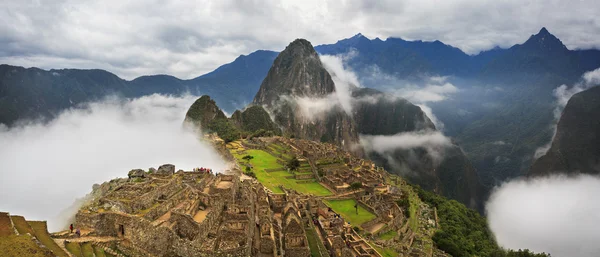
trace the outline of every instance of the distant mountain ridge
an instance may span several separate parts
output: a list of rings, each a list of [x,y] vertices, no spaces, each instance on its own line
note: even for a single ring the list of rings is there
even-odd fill
[[[130,81],[122,79],[112,73],[99,69],[87,70],[72,69],[46,70],[6,65],[0,65],[0,123],[11,125],[19,119],[44,117],[49,118],[54,116],[62,110],[76,106],[81,103],[100,99],[105,96],[113,94],[128,97],[137,97],[156,93],[163,94],[181,95],[188,93],[194,95],[210,94],[227,112],[233,112],[236,108],[240,108],[251,102],[251,97],[256,91],[277,53],[262,50],[246,55],[239,56],[234,62],[222,66],[210,73],[188,80],[184,80],[168,75],[161,75],[141,76]]]

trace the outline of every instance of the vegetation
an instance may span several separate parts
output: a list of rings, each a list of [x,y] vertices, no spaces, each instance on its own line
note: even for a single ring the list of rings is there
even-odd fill
[[[253,168],[252,171],[257,180],[275,193],[283,193],[280,186],[298,191],[299,193],[313,194],[317,196],[324,196],[333,195],[330,191],[317,182],[312,181],[300,181],[293,178],[290,178],[291,174],[285,171],[283,166],[277,162],[277,157],[274,156],[262,150],[251,149],[249,150],[245,150],[245,154],[239,154],[234,151],[232,151],[233,156],[237,159],[239,164],[246,163],[251,164]],[[243,158],[248,155],[255,157],[246,162]],[[267,172],[266,170],[273,170],[271,169],[280,170],[280,171]]]
[[[80,243],[72,242],[67,242],[65,245],[65,247],[73,256],[78,257],[83,257],[82,249],[81,248],[79,244]]]
[[[63,257],[68,257],[68,256],[54,241],[50,236],[47,231],[47,230],[46,226],[44,222],[34,221],[29,221],[28,223],[33,230],[36,238],[44,245],[53,252],[56,256]]]
[[[351,225],[355,226],[359,226],[364,223],[376,218],[376,216],[368,210],[359,204],[355,200],[350,199],[346,200],[326,200],[325,203],[337,213],[343,217],[345,221],[350,222]],[[358,208],[358,215],[357,212],[356,205]]]
[[[533,253],[528,250],[514,251],[506,251],[498,246],[492,233],[487,225],[486,218],[481,216],[476,211],[468,208],[462,204],[454,200],[449,200],[444,197],[415,186],[419,196],[423,201],[437,208],[438,215],[441,229],[436,232],[433,237],[434,242],[438,248],[454,256],[494,256],[503,257],[508,256],[531,257],[543,257],[549,255],[543,254],[537,254]]]
[[[29,236],[25,235],[12,235],[8,236],[4,236],[0,237],[0,249],[2,249],[2,256],[17,256],[40,257],[44,257],[52,255],[48,249],[40,248]],[[58,256],[64,256],[63,254]]]
[[[33,230],[32,229],[24,218],[25,217],[19,216],[11,216],[12,222],[13,220],[14,225],[19,233],[20,234],[24,234],[28,233],[32,235],[34,234]]]
[[[362,188],[362,183],[360,182],[353,182],[350,186],[351,190],[356,191],[354,190],[358,190]]]
[[[286,166],[287,166],[288,169],[293,171],[297,170],[300,165],[300,163],[298,159],[294,156],[293,158],[288,161]]]
[[[81,244],[81,250],[84,257],[95,257],[94,252],[94,250],[90,242],[86,242],[86,243]]]
[[[221,119],[216,119],[210,122],[207,127],[210,132],[216,132],[219,137],[225,141],[225,143],[226,143],[240,139],[241,135],[241,132],[232,124],[225,118]]]
[[[385,240],[389,240],[395,238],[397,235],[398,234],[396,230],[391,230],[387,232],[380,235],[379,236],[380,239]]]

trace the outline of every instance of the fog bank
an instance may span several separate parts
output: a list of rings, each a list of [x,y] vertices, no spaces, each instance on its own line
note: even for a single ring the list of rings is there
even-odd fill
[[[225,168],[224,162],[220,157],[208,144],[200,142],[194,132],[181,128],[186,111],[196,98],[192,96],[176,97],[153,95],[131,100],[110,98],[75,109],[66,110],[54,120],[46,124],[33,122],[11,128],[0,127],[0,198],[0,211],[6,211],[35,220],[49,220],[49,229],[53,231],[60,222],[54,219],[61,211],[71,205],[75,200],[90,192],[94,183],[101,183],[117,177],[126,177],[129,170],[136,168],[146,169],[170,162],[178,169],[190,170],[198,166],[210,167],[217,171]]]
[[[596,176],[584,175],[573,177],[555,176],[535,179],[530,181],[518,180],[508,182],[495,189],[485,206],[490,227],[501,246],[514,249],[528,249],[538,252],[548,252],[554,257],[573,257],[596,256],[600,255],[600,231],[598,223],[600,219],[600,202],[596,199],[600,192],[600,178]]]

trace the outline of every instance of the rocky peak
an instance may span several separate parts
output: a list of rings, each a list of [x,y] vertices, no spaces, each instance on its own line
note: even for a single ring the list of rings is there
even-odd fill
[[[529,48],[533,48],[539,50],[551,51],[562,50],[567,50],[566,46],[556,37],[552,34],[544,27],[536,34],[531,36],[522,46]]]
[[[268,73],[254,99],[255,104],[270,106],[282,96],[307,97],[322,97],[335,91],[335,87],[330,75],[324,68],[317,53],[309,41],[302,39],[296,39],[291,43],[278,55]]]

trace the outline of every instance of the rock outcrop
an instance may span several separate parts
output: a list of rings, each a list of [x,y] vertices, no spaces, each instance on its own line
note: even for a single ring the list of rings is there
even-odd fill
[[[133,169],[128,173],[128,177],[131,178],[145,178],[146,176],[146,174],[144,170],[140,169]]]
[[[155,174],[160,175],[173,175],[175,172],[175,166],[172,164],[164,164],[159,167]]]

